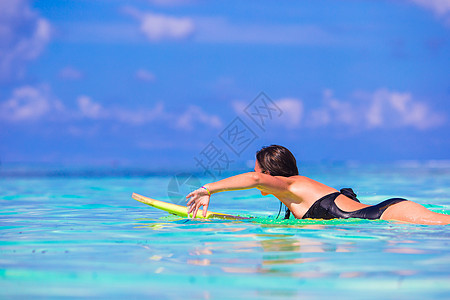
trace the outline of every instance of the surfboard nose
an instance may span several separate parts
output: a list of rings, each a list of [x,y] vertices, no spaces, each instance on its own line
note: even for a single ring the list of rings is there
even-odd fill
[[[132,193],[132,198],[142,203],[149,205],[153,207],[167,212],[176,215],[183,217],[189,217],[187,211],[188,213],[188,207],[162,201],[150,198],[136,193]],[[196,219],[217,219],[237,220],[250,219],[250,218],[220,213],[213,212],[209,211],[207,213],[206,218],[203,217],[203,210],[198,210],[196,217]]]

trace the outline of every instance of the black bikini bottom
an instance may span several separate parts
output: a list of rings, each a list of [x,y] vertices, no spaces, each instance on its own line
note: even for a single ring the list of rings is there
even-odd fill
[[[349,212],[344,211],[338,208],[336,204],[335,205],[335,200],[341,193],[348,196],[342,189],[341,192],[336,192],[325,196],[316,201],[309,209],[303,217],[302,219],[310,218],[315,219],[353,218],[370,219],[379,219],[385,210],[392,205],[407,200],[402,198],[392,198],[384,201],[378,204],[358,210]],[[356,198],[356,194],[354,197],[349,197],[359,202]]]

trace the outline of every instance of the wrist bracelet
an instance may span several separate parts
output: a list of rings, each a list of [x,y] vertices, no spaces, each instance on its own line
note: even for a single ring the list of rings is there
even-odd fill
[[[210,195],[211,197],[211,191],[210,193],[209,189],[204,186],[200,187],[204,189],[208,192],[209,197]]]

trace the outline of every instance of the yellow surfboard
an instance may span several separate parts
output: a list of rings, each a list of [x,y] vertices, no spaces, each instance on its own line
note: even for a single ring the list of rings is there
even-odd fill
[[[133,193],[132,198],[138,201],[151,206],[158,209],[165,211],[178,216],[184,217],[192,217],[192,213],[188,216],[188,207],[162,201],[143,196],[135,193]],[[205,219],[216,219],[237,220],[250,219],[250,218],[231,215],[227,214],[219,213],[208,211]],[[204,219],[203,214],[203,210],[198,210],[196,218],[199,219]]]

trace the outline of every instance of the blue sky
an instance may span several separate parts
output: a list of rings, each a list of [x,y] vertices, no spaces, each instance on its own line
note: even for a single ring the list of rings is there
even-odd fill
[[[204,1],[175,0],[95,1],[13,0],[0,3],[0,158],[1,162],[35,162],[95,165],[140,165],[155,169],[169,169],[179,166],[198,166],[196,162],[212,146],[236,165],[247,162],[261,146],[276,143],[289,147],[300,161],[342,160],[373,161],[450,159],[450,80],[450,0],[350,1]],[[224,137],[237,117],[253,136],[237,154]],[[280,111],[267,117],[262,128],[246,111],[259,107],[261,92],[269,98],[264,101]]]

